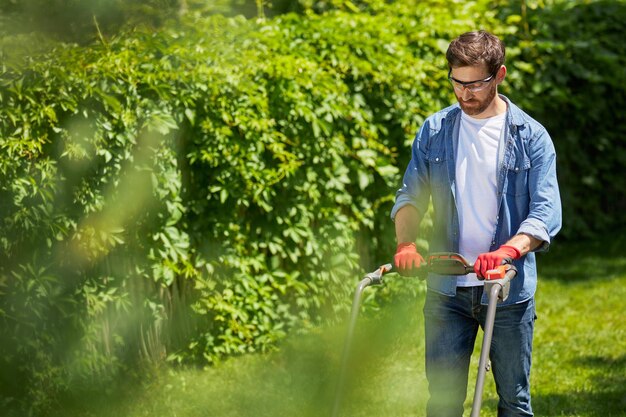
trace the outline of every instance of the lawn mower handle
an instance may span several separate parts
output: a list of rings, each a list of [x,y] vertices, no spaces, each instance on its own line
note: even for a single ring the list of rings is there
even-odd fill
[[[332,413],[332,417],[339,417],[345,382],[347,374],[347,365],[352,343],[353,336],[363,292],[367,286],[384,284],[383,277],[386,273],[393,271],[393,265],[389,263],[381,266],[376,270],[366,274],[358,284],[354,295],[347,332],[346,340],[342,354],[339,377],[336,390]],[[473,265],[469,264],[461,255],[454,253],[434,253],[428,256],[429,262],[422,265],[419,269],[428,272],[444,275],[465,275],[474,272]],[[489,286],[493,288],[497,287],[499,297],[505,293],[504,300],[508,294],[508,282],[515,276],[516,270],[513,265],[498,267],[493,275],[489,275],[485,282],[485,287]]]

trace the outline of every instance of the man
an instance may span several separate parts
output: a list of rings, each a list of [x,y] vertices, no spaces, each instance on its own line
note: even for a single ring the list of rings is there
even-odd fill
[[[469,262],[475,262],[474,274],[461,277],[430,275],[424,309],[425,323],[426,369],[430,395],[426,413],[430,417],[462,417],[467,388],[469,363],[479,325],[484,327],[487,299],[480,277],[507,258],[512,259],[519,272],[512,282],[508,299],[497,308],[490,358],[499,398],[498,416],[532,416],[529,379],[535,311],[534,297],[537,276],[534,252],[546,250],[561,226],[561,207],[555,167],[555,149],[545,128],[496,91],[508,71],[504,65],[505,47],[497,37],[485,31],[464,33],[451,43],[446,53],[449,69],[449,80],[459,102],[429,117],[418,132],[412,146],[412,156],[392,210],[398,244],[394,262],[401,275],[414,275],[424,260],[415,247],[420,220],[427,211],[431,197],[433,206],[433,235],[430,240],[430,252],[450,251],[461,253]]]

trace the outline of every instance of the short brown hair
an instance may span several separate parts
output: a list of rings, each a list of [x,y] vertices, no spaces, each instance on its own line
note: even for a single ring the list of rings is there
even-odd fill
[[[449,69],[467,66],[485,65],[490,74],[494,73],[504,64],[505,58],[505,47],[503,42],[496,36],[484,30],[463,33],[451,42],[446,53]]]

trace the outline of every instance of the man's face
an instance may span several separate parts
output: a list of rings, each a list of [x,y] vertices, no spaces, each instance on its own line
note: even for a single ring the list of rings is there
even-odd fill
[[[471,116],[478,116],[486,110],[493,101],[497,93],[497,75],[490,74],[484,66],[470,66],[464,67],[452,68],[450,75],[454,88],[454,92],[462,110],[467,114]],[[463,82],[467,82],[487,79],[494,75],[490,80],[481,84],[480,82],[471,85],[466,88],[453,81],[456,80]],[[476,86],[482,86],[486,88],[473,92],[469,90]]]

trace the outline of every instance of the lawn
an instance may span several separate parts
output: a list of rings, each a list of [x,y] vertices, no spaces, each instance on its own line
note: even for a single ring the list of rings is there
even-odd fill
[[[622,254],[623,242],[621,238],[608,245],[566,245],[540,257],[540,282],[537,297],[537,316],[532,375],[534,411],[537,416],[566,416],[597,417],[626,416],[626,324],[623,313],[626,297],[626,256]],[[56,416],[132,417],[147,416],[191,417],[196,416],[240,417],[247,416],[330,416],[344,332],[343,326],[320,329],[314,334],[291,336],[277,353],[233,358],[208,369],[170,368],[156,371],[142,383],[114,389],[107,395],[76,395],[60,406]],[[349,385],[342,411],[342,416],[423,416],[427,388],[424,376],[421,308],[424,298],[418,296],[401,299],[378,311],[370,309],[359,321]],[[497,399],[492,378],[488,373],[481,416],[494,416]],[[468,416],[478,357],[479,339],[472,366],[466,411]]]

